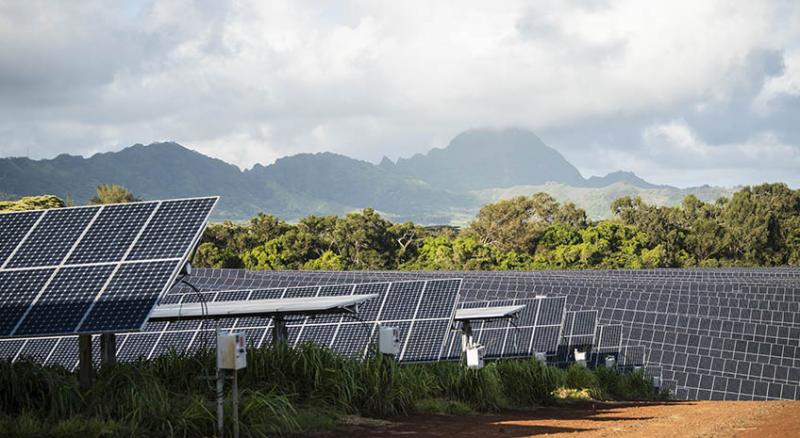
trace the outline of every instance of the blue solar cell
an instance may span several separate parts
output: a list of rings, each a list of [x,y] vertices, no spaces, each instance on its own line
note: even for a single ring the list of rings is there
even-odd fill
[[[149,260],[172,258],[182,258],[198,236],[211,210],[216,202],[216,198],[201,198],[184,200],[163,201],[129,254],[128,260]]]
[[[19,359],[29,359],[37,362],[44,363],[50,355],[58,341],[58,338],[35,338],[31,339],[28,339],[24,346],[21,350],[19,355]]]
[[[413,319],[423,290],[424,282],[400,282],[398,283],[393,283],[389,289],[383,308],[379,317],[382,320],[394,320]]]
[[[422,296],[416,318],[450,318],[452,314],[459,289],[461,284],[461,280],[446,280],[444,281],[432,281],[428,282]]]
[[[0,305],[0,336],[9,336],[19,320],[25,313],[55,269],[39,269],[37,270],[11,271],[0,271]]]
[[[0,267],[2,267],[8,258],[16,248],[29,231],[33,225],[40,217],[44,211],[28,211],[26,212],[0,213],[0,236],[3,236],[0,240]]]
[[[45,211],[44,215],[16,252],[7,263],[5,268],[36,267],[54,266],[62,263],[65,257],[90,223],[99,210],[99,206],[79,208],[55,209]]]
[[[104,206],[92,225],[66,262],[70,264],[104,262],[113,262],[121,260],[130,247],[136,237],[140,232],[156,207],[157,201],[147,203],[136,203]]]
[[[175,262],[148,262],[144,263],[123,264],[114,275],[109,284],[94,304],[82,325],[78,327],[78,331],[95,333],[111,331],[119,332],[140,329],[167,284],[165,279],[169,279],[176,267]]]
[[[28,313],[21,321],[13,334],[19,336],[38,334],[66,334],[73,333],[91,304],[93,300],[114,269],[114,265],[102,265],[98,266],[84,266],[63,268],[57,272],[52,280],[36,302],[32,304]]]
[[[446,335],[448,334],[449,325],[449,321],[445,320],[420,320],[414,321],[410,330],[411,332],[401,354],[401,360],[409,362],[419,362],[438,361],[441,355]]]

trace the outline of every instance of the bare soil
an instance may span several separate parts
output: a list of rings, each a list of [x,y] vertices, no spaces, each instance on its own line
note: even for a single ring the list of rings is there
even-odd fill
[[[693,437],[733,437],[754,438],[779,437],[800,437],[800,401],[739,402],[711,401],[695,402],[622,403],[583,402],[565,406],[506,412],[490,415],[450,416],[424,415],[392,419],[387,422],[367,423],[355,422],[336,432],[326,433],[324,437],[455,437],[524,437],[542,435],[592,437],[598,436]]]

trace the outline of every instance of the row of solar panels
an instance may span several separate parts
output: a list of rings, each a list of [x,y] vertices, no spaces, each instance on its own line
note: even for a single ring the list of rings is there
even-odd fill
[[[474,327],[475,340],[487,347],[487,358],[531,357],[538,352],[553,357],[563,350],[575,347],[588,348],[595,344],[598,352],[614,354],[627,365],[641,366],[644,362],[644,349],[630,348],[622,355],[622,329],[619,325],[597,326],[597,312],[565,312],[565,297],[539,297],[502,302],[488,301],[458,301],[460,279],[409,281],[330,286],[306,286],[287,288],[257,289],[177,294],[167,296],[164,300],[173,303],[256,300],[261,299],[362,294],[378,294],[377,298],[364,304],[359,313],[359,321],[340,316],[321,316],[296,319],[288,323],[289,343],[295,345],[308,341],[329,347],[341,354],[362,358],[374,343],[378,324],[392,326],[400,330],[402,347],[398,360],[406,362],[422,362],[459,359],[461,355],[460,331],[454,329],[452,316],[456,308],[470,308],[511,304],[525,304],[524,308],[513,322],[505,320],[483,322]],[[244,331],[252,344],[257,347],[269,342],[271,338],[272,322],[269,318],[227,318],[215,322],[187,321],[148,323],[142,332],[122,335],[118,343],[119,360],[155,357],[168,351],[183,353],[207,347],[215,327]],[[77,345],[74,336],[0,341],[0,356],[18,360],[27,356],[50,364],[58,364],[71,368],[77,364]]]
[[[462,272],[464,299],[512,299],[541,294],[566,296],[569,311],[593,310],[598,312],[599,323],[605,325],[622,324],[624,343],[644,345],[649,353],[648,363],[653,369],[660,368],[663,382],[674,381],[677,396],[683,398],[723,398],[732,399],[775,398],[775,394],[793,394],[798,382],[798,369],[800,329],[794,319],[780,316],[793,313],[792,308],[800,296],[800,274],[797,282],[786,284],[782,275],[778,286],[761,280],[772,278],[766,268],[756,284],[751,284],[748,276],[739,277],[734,270],[723,286],[717,286],[713,277],[695,281],[662,281],[670,287],[654,288],[648,275],[633,275],[620,281],[607,281],[606,277],[623,276],[599,271],[596,278],[583,271],[569,278],[548,277],[539,272]],[[327,272],[249,272],[233,270],[199,270],[197,279],[210,288],[225,287],[235,284],[306,284],[321,281],[327,282],[383,279],[434,278],[447,274],[431,272],[402,273],[398,272],[333,273]],[[698,387],[693,376],[708,376],[721,382],[725,379],[725,391],[720,391],[722,382],[710,389]],[[726,300],[734,300],[727,303],[739,305],[720,306]],[[739,392],[728,390],[737,387],[744,389]],[[758,313],[747,309],[762,309]],[[711,310],[716,304],[719,310]]]

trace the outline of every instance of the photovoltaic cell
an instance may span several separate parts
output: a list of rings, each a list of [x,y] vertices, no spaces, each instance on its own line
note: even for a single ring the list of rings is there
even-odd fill
[[[153,202],[138,203],[111,205],[104,208],[95,220],[91,228],[83,237],[78,245],[67,261],[67,264],[72,264],[106,262],[113,262],[121,260],[148,219],[158,204]]]
[[[197,234],[198,229],[202,227],[215,203],[217,198],[201,198],[184,200],[163,201],[139,239],[133,247],[127,260],[150,260],[183,257],[187,250],[192,244]]]
[[[89,308],[95,296],[109,277],[114,268],[114,265],[101,265],[97,266],[83,266],[63,268],[57,273],[38,299],[31,306],[29,311],[12,335],[17,336],[33,335],[42,333],[53,334],[65,334],[74,332],[86,312]]]
[[[84,208],[76,208],[47,210],[45,215],[6,264],[5,268],[40,267],[59,265],[99,210],[99,207],[88,207]]]
[[[83,323],[78,329],[87,332],[106,332],[116,330],[120,331],[139,330],[146,321],[150,311],[156,303],[159,293],[151,293],[164,287],[164,278],[169,278],[175,268],[175,262],[151,262],[122,265],[113,277],[104,291],[94,304]]]
[[[5,262],[43,213],[42,211],[29,211],[31,212],[9,213],[0,213],[0,228],[3,232],[2,240],[0,238],[0,267],[4,266]]]
[[[53,273],[55,269],[35,269],[20,271],[0,271],[0,285],[4,286],[0,294],[0,336],[8,336],[28,309],[38,293]]]

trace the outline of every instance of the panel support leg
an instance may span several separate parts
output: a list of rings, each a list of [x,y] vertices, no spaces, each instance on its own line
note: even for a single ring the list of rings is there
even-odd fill
[[[467,359],[466,357],[466,353],[468,349],[473,347],[473,334],[471,324],[469,320],[464,320],[466,321],[462,321],[462,331],[461,340],[462,354],[461,354],[463,362],[466,363]]]
[[[281,316],[275,316],[273,319],[273,328],[272,332],[273,338],[273,346],[278,345],[278,343],[284,343],[288,342],[288,331],[286,326],[285,319]]]
[[[114,333],[105,333],[100,335],[101,361],[101,367],[113,367],[116,363],[116,337]]]
[[[221,369],[217,369],[216,396],[217,418],[217,438],[224,438],[224,386],[225,370]]]
[[[92,384],[93,376],[92,351],[92,335],[79,335],[79,386],[81,390],[85,391],[91,388]]]

